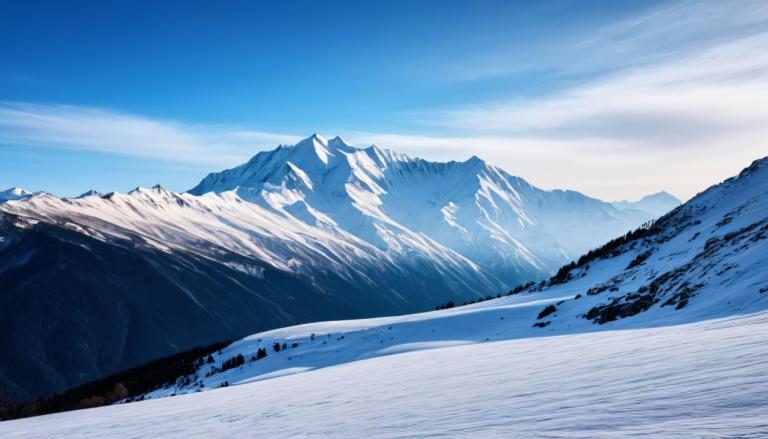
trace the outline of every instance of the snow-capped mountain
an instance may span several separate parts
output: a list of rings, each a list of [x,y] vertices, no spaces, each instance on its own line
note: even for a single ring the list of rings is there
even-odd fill
[[[661,216],[675,208],[681,204],[681,201],[672,195],[664,191],[644,196],[639,200],[632,202],[625,200],[611,203],[613,206],[622,210],[627,210],[629,209],[643,211],[655,216]]]
[[[35,194],[32,193],[21,188],[15,187],[4,190],[0,188],[0,203],[11,200],[19,200],[28,198]]]
[[[339,137],[328,140],[316,134],[292,146],[285,146],[258,154],[241,166],[208,176],[189,192],[196,195],[231,192],[276,214],[301,221],[313,227],[351,235],[383,251],[416,254],[426,252],[456,252],[506,284],[513,286],[522,281],[548,277],[554,269],[582,253],[657,216],[643,211],[615,209],[612,205],[572,191],[544,191],[475,157],[463,162],[437,163],[407,156],[373,146],[362,149],[352,146]]]
[[[315,434],[341,437],[452,434],[475,436],[525,436],[550,432],[554,436],[612,436],[619,434],[646,436],[720,437],[726,435],[759,436],[763,433],[768,374],[763,364],[768,341],[768,177],[768,158],[756,161],[737,176],[704,191],[652,224],[613,240],[562,268],[550,280],[516,290],[503,297],[431,312],[394,317],[315,323],[256,333],[196,362],[197,370],[166,387],[137,397],[143,401],[100,409],[98,417],[81,411],[10,422],[8,433],[72,436],[87,432],[173,436],[195,434],[246,435],[257,422],[260,434],[297,436]]]

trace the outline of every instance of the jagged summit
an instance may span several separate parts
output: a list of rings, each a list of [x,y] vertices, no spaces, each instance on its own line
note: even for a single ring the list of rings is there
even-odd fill
[[[196,195],[233,191],[243,198],[284,216],[295,217],[312,226],[330,223],[383,250],[394,248],[393,237],[413,233],[412,241],[427,237],[466,256],[506,282],[523,277],[539,278],[578,254],[657,215],[633,209],[625,212],[599,200],[571,191],[544,191],[474,156],[464,161],[436,162],[415,158],[373,145],[365,148],[356,147],[339,137],[329,139],[316,133],[292,145],[258,153],[246,163],[234,168],[210,174],[189,192]],[[587,233],[572,233],[575,228]]]
[[[7,201],[19,200],[31,197],[35,194],[24,189],[19,187],[12,187],[6,190],[0,189],[0,203]]]
[[[91,189],[85,192],[84,192],[75,198],[84,198],[92,196],[102,197],[104,195],[97,190]]]
[[[329,145],[340,146],[349,147],[354,146],[345,141],[345,139],[340,136],[337,136],[329,140]]]

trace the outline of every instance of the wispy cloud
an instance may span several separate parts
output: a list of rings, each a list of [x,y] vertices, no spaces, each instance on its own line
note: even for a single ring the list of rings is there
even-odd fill
[[[654,140],[668,136],[691,139],[698,132],[705,136],[730,128],[739,130],[767,119],[768,106],[762,104],[768,91],[768,51],[763,50],[768,44],[768,32],[722,44],[701,53],[683,58],[625,71],[541,99],[503,101],[430,112],[422,117],[425,123],[441,126],[459,127],[468,131],[491,131],[519,135],[545,135],[551,137],[626,137],[649,136]]]
[[[673,4],[598,31],[591,37],[576,43],[588,57],[610,55],[610,64],[623,67],[579,85],[536,98],[499,100],[418,113],[414,115],[424,124],[463,135],[463,144],[477,144],[490,159],[515,170],[522,165],[536,181],[547,186],[575,187],[606,197],[626,195],[637,196],[644,190],[669,189],[686,198],[708,185],[737,171],[751,160],[768,153],[768,2],[697,2]]]
[[[291,143],[299,137],[284,134],[244,130],[235,127],[195,124],[161,120],[104,109],[69,105],[46,105],[4,102],[0,104],[0,143],[9,143],[107,152],[163,159],[177,162],[202,163],[218,166],[230,165],[248,157],[260,148],[273,146],[279,143]]]
[[[431,72],[436,79],[450,82],[459,81],[492,79],[512,74],[528,73],[563,78],[610,72],[647,65],[680,56],[724,42],[764,32],[768,13],[768,3],[762,0],[720,1],[702,0],[672,1],[621,21],[592,29],[582,27],[566,28],[544,35],[510,51],[504,44],[489,45],[488,50],[478,46],[476,51],[456,59],[449,59],[440,64],[438,60],[428,65],[440,70],[438,74]]]

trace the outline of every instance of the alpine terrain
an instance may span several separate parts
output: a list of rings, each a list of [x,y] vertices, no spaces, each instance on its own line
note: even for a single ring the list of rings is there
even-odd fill
[[[0,423],[5,436],[78,437],[99,434],[151,436],[246,435],[255,432],[268,436],[319,435],[341,437],[372,437],[450,435],[507,437],[511,434],[568,437],[600,436],[755,437],[766,431],[764,414],[768,406],[768,374],[764,356],[768,341],[768,184],[768,157],[755,162],[735,177],[712,187],[656,221],[613,240],[562,267],[549,280],[519,288],[502,297],[457,307],[448,302],[439,310],[406,316],[315,323],[278,329],[249,336],[195,362],[197,370],[151,392],[129,397],[140,402]]]

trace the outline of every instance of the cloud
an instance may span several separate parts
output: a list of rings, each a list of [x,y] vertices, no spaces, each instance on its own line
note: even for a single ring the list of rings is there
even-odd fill
[[[555,84],[558,79],[579,78],[588,75],[612,72],[656,63],[737,38],[747,37],[765,31],[765,24],[768,19],[768,3],[762,0],[720,1],[691,0],[669,2],[625,19],[597,28],[586,28],[575,24],[552,30],[511,49],[502,43],[475,47],[473,52],[461,57],[449,58],[443,65],[428,64],[440,70],[430,72],[433,79],[448,82],[475,81],[501,78],[510,75],[531,74]]]
[[[0,143],[55,147],[116,153],[189,163],[202,163],[217,166],[230,165],[251,156],[255,149],[274,146],[279,143],[292,143],[299,137],[290,135],[237,129],[232,127],[194,124],[160,120],[99,108],[65,105],[47,105],[5,102],[0,104]]]
[[[644,129],[657,126],[674,137],[677,126],[687,139],[704,126],[716,125],[719,132],[729,128],[740,129],[766,120],[768,106],[761,105],[768,93],[768,46],[768,32],[720,45],[698,54],[645,67],[628,70],[542,98],[494,102],[430,112],[421,115],[422,122],[438,126],[459,127],[466,131],[490,131],[518,135],[533,134],[554,137],[625,137],[625,134],[638,135],[637,127],[656,140],[660,133]]]
[[[593,47],[598,54],[648,54],[656,50],[658,56],[641,56],[643,63],[625,62],[631,66],[594,78],[588,82],[544,96],[525,99],[512,98],[410,114],[429,127],[462,134],[463,142],[454,141],[447,144],[477,144],[485,156],[514,172],[521,166],[533,182],[550,187],[573,187],[604,197],[640,196],[643,192],[668,189],[685,198],[746,166],[751,160],[768,154],[768,6],[765,2],[686,2],[659,9],[599,31],[581,43],[582,48]],[[613,60],[615,66],[625,61]]]

